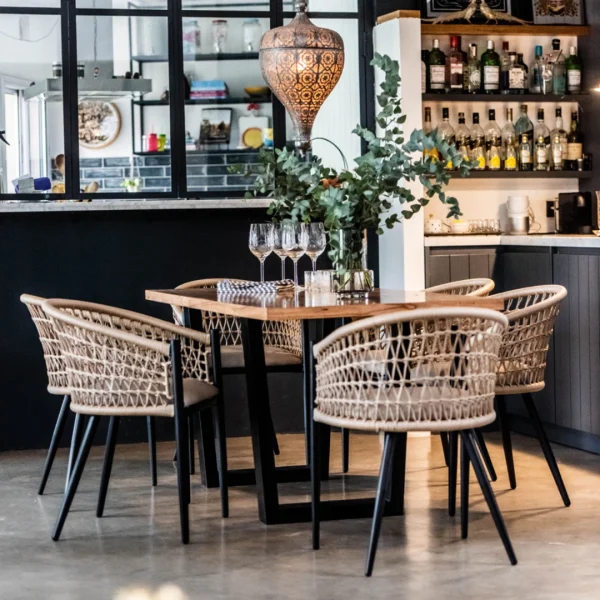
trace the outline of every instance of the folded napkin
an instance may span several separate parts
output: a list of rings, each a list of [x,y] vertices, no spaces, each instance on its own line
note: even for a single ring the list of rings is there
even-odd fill
[[[217,291],[221,293],[244,295],[250,295],[273,294],[291,291],[295,289],[294,280],[287,280],[263,282],[238,282],[229,280],[225,280],[217,284]]]

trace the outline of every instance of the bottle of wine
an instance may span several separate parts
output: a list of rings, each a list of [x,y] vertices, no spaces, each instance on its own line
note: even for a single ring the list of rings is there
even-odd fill
[[[567,162],[566,167],[570,170],[574,171],[578,170],[578,160],[582,159],[583,155],[583,135],[581,131],[577,112],[573,112],[572,117],[570,131],[568,135],[567,156]]]
[[[513,122],[513,109],[509,108],[507,111],[507,120],[502,130],[503,157],[504,165],[504,170],[513,171],[517,170],[517,162],[516,149],[518,145],[518,140]]]
[[[429,76],[428,66],[429,50],[423,49],[421,55],[422,59],[421,64],[421,82],[422,94],[425,94],[429,88]]]
[[[446,81],[449,93],[462,93],[464,90],[464,76],[465,70],[464,55],[461,48],[461,36],[451,36],[451,49],[446,58]]]
[[[508,71],[508,88],[503,92],[513,95],[524,94],[525,92],[526,73],[522,65],[518,64],[517,59],[517,54],[511,51],[510,56],[510,61]]]
[[[544,136],[540,134],[536,139],[535,150],[535,162],[534,166],[536,171],[544,171],[548,170],[549,160],[548,161],[549,156],[548,147],[546,140]]]
[[[530,90],[532,94],[542,94],[542,90],[543,60],[542,58],[543,54],[543,50],[542,46],[538,45],[535,50],[535,58],[534,63],[532,69],[532,73]]]
[[[471,44],[469,48],[469,60],[467,66],[465,78],[465,91],[470,94],[479,94],[481,91],[481,65],[478,56],[478,48],[476,44]]]
[[[485,170],[487,165],[485,147],[485,135],[480,123],[480,117],[479,113],[472,113],[473,124],[470,133],[471,149],[470,158],[474,165],[474,170]]]
[[[451,145],[455,145],[455,132],[450,124],[449,119],[449,108],[445,107],[442,109],[443,115],[443,121],[438,129],[438,133],[441,139]],[[454,166],[451,160],[450,160],[445,157],[441,157],[445,162],[445,170],[453,170]]]
[[[528,134],[523,134],[521,137],[521,142],[519,148],[519,166],[521,171],[532,171],[533,169],[532,159],[531,146]]]
[[[581,93],[582,81],[582,64],[575,47],[570,47],[570,55],[566,61],[567,93],[572,94],[577,94]]]
[[[491,39],[487,45],[487,51],[481,56],[482,82],[484,92],[488,94],[497,94],[500,90],[500,71],[501,65],[499,56],[495,51],[495,44]]]
[[[550,61],[552,64],[552,93],[556,95],[563,96],[566,94],[566,65],[564,56],[561,47],[561,43],[560,39],[554,39],[552,43],[553,49],[550,57]]]
[[[558,136],[560,143],[562,159],[561,163],[564,169],[564,165],[568,158],[567,155],[568,154],[567,147],[568,144],[567,133],[564,128],[561,108],[556,108],[556,123],[554,128],[551,133],[551,139],[553,144],[555,139]]]
[[[550,131],[545,123],[545,116],[544,109],[538,109],[538,122],[534,129],[534,139],[536,147],[540,137],[544,138],[543,139],[548,150],[550,146]]]
[[[500,83],[501,89],[501,93],[508,94],[510,85],[509,81],[511,64],[511,54],[509,46],[509,42],[504,41],[502,47],[502,52],[500,56],[501,66],[501,79]]]
[[[433,43],[433,48],[429,54],[428,61],[430,88],[430,92],[435,93],[444,93],[446,85],[446,56],[440,49],[439,40],[435,39]]]
[[[433,133],[432,120],[431,107],[425,107],[424,123],[423,130],[425,134],[429,136]],[[424,151],[424,158],[430,158],[433,160],[439,160],[439,154],[437,148],[432,148],[432,149]]]
[[[529,68],[524,61],[524,55],[521,53],[517,53],[517,64],[521,66],[525,73],[525,80],[524,87],[525,93],[528,93],[530,88],[530,79]]]
[[[456,147],[458,151],[465,159],[469,160],[470,140],[470,132],[466,124],[465,113],[461,112],[458,115],[459,124],[455,133]]]
[[[527,134],[530,142],[533,138],[533,131],[534,127],[532,122],[528,116],[528,106],[524,104],[521,107],[521,113],[520,117],[515,125],[515,129],[519,140],[523,134]]]
[[[564,170],[564,161],[562,151],[562,145],[561,138],[559,134],[551,134],[552,143],[551,144],[551,169],[555,171],[560,171]]]
[[[489,122],[485,130],[486,150],[486,157],[488,168],[491,170],[500,170],[502,165],[501,152],[502,154],[502,133],[496,121],[495,109],[489,109]]]

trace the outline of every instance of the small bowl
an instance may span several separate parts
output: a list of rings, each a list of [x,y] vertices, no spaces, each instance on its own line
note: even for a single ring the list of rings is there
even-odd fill
[[[249,97],[265,97],[270,95],[270,88],[267,86],[257,86],[255,87],[248,87],[244,89],[244,90]]]

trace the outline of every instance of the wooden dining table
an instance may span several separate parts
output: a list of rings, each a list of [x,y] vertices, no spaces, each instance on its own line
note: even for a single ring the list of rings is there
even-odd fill
[[[263,321],[298,320],[302,322],[303,340],[304,411],[307,449],[310,443],[313,404],[314,374],[309,362],[311,345],[336,328],[342,319],[359,319],[397,311],[458,306],[502,310],[504,306],[502,299],[395,290],[376,290],[361,298],[349,298],[332,293],[312,293],[301,291],[280,294],[256,295],[233,295],[205,289],[186,289],[182,290],[146,290],[146,300],[183,307],[187,323],[194,327],[196,311],[206,311],[238,318],[241,324],[242,339],[254,462],[254,470],[229,470],[227,476],[228,486],[256,484],[259,518],[266,524],[307,522],[311,520],[311,506],[309,502],[281,503],[277,484],[310,480],[310,467],[307,453],[305,464],[289,467],[276,467],[272,436],[269,395],[262,330]],[[323,520],[370,517],[373,513],[374,499],[369,498],[323,501],[321,508]],[[214,443],[214,432],[209,418],[200,423],[200,438],[202,449],[200,460],[201,476],[205,485],[215,487],[219,484]],[[386,515],[403,515],[403,490],[394,482],[403,482],[404,465],[401,457],[394,466],[390,497],[386,505]],[[322,459],[321,470],[322,477],[329,478],[329,427],[319,427]]]

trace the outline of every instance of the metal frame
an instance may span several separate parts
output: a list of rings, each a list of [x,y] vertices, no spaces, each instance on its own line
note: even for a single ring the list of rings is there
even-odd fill
[[[264,11],[249,3],[247,9],[233,10],[194,8],[182,8],[182,0],[168,0],[165,9],[134,8],[135,4],[130,2],[127,9],[77,8],[77,0],[61,0],[60,7],[0,7],[0,14],[27,15],[55,15],[61,18],[61,51],[63,66],[63,108],[66,194],[0,194],[0,200],[74,200],[111,198],[116,199],[205,198],[230,198],[243,197],[244,191],[187,192],[187,155],[185,149],[185,96],[183,80],[183,42],[182,19],[187,17],[226,18],[270,18],[270,28],[282,26],[285,19],[293,17],[295,13],[284,9],[284,0],[269,0]],[[80,190],[78,120],[77,38],[77,17],[128,17],[131,32],[131,17],[168,18],[168,29],[171,148],[171,190],[167,192],[152,192],[132,194],[125,192],[86,194]],[[359,30],[361,122],[365,126],[371,126],[374,120],[374,77],[370,62],[372,55],[372,31],[376,19],[374,3],[367,0],[358,0],[358,12],[312,12],[311,17],[323,19],[355,19]],[[286,146],[286,118],[284,106],[273,96],[272,113],[275,148]],[[139,110],[143,132],[143,106],[135,106],[132,100],[132,150],[135,149],[136,111]]]

